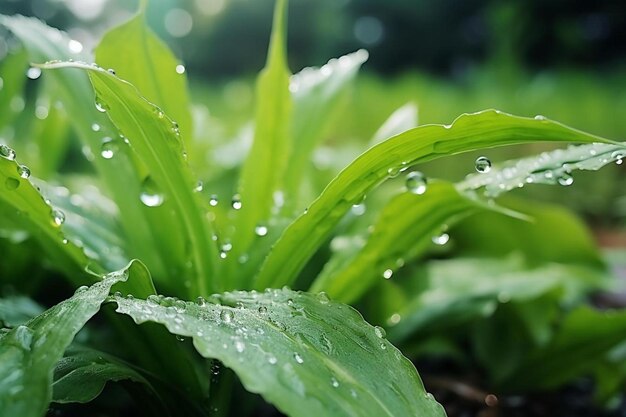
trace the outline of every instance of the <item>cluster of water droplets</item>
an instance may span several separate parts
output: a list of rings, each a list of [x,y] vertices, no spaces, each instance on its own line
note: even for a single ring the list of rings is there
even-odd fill
[[[476,168],[478,174],[470,175],[459,185],[459,189],[466,190],[477,189],[483,187],[486,197],[496,197],[504,192],[523,187],[527,184],[556,184],[569,187],[575,181],[571,173],[576,170],[597,170],[612,162],[620,166],[626,156],[626,144],[622,145],[598,143],[581,145],[571,145],[564,149],[559,149],[549,152],[545,152],[540,155],[507,162],[500,167],[492,168],[491,163],[487,158],[481,157],[476,160]]]

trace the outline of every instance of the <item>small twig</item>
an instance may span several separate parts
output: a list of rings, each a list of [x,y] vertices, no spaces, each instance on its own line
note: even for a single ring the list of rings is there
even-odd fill
[[[444,377],[427,376],[423,376],[424,383],[431,387],[445,390],[453,393],[464,399],[474,402],[485,404],[490,407],[496,407],[498,404],[498,399],[496,395],[485,392],[467,383]]]

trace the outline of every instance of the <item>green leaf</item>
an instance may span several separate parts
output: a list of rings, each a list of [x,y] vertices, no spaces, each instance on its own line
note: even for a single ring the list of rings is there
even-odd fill
[[[79,284],[85,283],[84,276],[79,276],[83,269],[90,264],[90,260],[81,249],[67,239],[63,232],[63,223],[66,215],[61,211],[50,206],[26,176],[21,165],[15,160],[14,150],[0,143],[0,196],[0,206],[5,209],[15,225],[23,228],[35,237],[39,242],[55,260],[55,265],[69,273],[74,282]]]
[[[574,378],[588,373],[598,364],[604,361],[609,351],[624,341],[624,335],[626,331],[626,311],[596,311],[586,307],[581,307],[569,314],[558,329],[556,335],[548,346],[531,352],[512,375],[511,378],[501,381],[501,386],[505,387],[507,391],[520,390],[533,390],[554,388]]]
[[[490,172],[470,175],[458,186],[462,189],[475,189],[484,187],[485,194],[491,197],[496,197],[505,192],[530,184],[552,184],[569,185],[574,181],[570,173],[575,170],[597,170],[610,163],[620,163],[626,156],[626,143],[618,144],[595,143],[586,145],[570,146],[566,149],[559,149],[531,157],[508,161],[498,166],[491,168]]]
[[[290,151],[289,124],[292,103],[289,92],[289,79],[290,73],[287,66],[285,47],[287,0],[278,0],[275,7],[274,20],[266,65],[259,75],[256,93],[257,100],[256,107],[254,141],[242,169],[239,187],[241,207],[236,213],[234,221],[235,233],[232,239],[232,253],[229,257],[235,264],[240,255],[245,253],[255,236],[255,227],[268,224],[274,202],[274,193],[281,191]],[[243,282],[230,282],[228,288],[239,288],[250,285]]]
[[[184,149],[175,123],[158,108],[142,97],[132,85],[101,68],[78,63],[52,63],[43,67],[48,68],[72,67],[87,70],[100,104],[111,120],[129,141],[118,141],[117,147],[130,147],[136,157],[144,164],[147,174],[143,181],[142,188],[135,198],[135,205],[143,203],[152,215],[148,218],[153,232],[160,239],[156,244],[162,258],[168,266],[168,276],[181,278],[173,284],[178,292],[186,291],[193,295],[204,294],[224,287],[223,277],[214,271],[218,258],[217,249],[211,238],[213,234],[201,208],[201,200],[193,190],[196,184],[186,160]],[[185,281],[189,283],[190,289],[185,285]]]
[[[111,141],[115,144],[122,140],[118,133],[106,116],[97,110],[94,105],[94,93],[87,74],[65,70],[42,73],[40,79],[50,83],[50,93],[53,99],[61,102],[73,123],[73,127],[83,144],[83,152],[88,160],[93,163],[123,216],[119,217],[124,227],[125,236],[132,251],[128,256],[140,258],[150,266],[151,270],[161,276],[165,275],[165,266],[155,244],[164,239],[149,227],[150,213],[141,204],[137,204],[137,199],[145,173],[127,148],[121,147],[114,158],[107,159],[101,156],[103,146]],[[53,60],[68,59],[91,61],[89,56],[74,53],[69,47],[71,40],[66,34],[47,26],[38,20],[21,16],[0,16],[0,23],[10,29],[22,42],[27,51],[30,62],[44,62]]]
[[[291,77],[289,88],[294,102],[293,119],[291,130],[292,152],[285,177],[285,193],[289,200],[285,204],[297,207],[301,194],[301,188],[302,177],[310,167],[310,158],[315,147],[323,137],[326,129],[336,116],[344,101],[346,88],[357,73],[362,64],[368,59],[368,53],[364,50],[360,50],[331,60],[320,68],[306,68]]]
[[[182,66],[163,41],[154,34],[147,25],[145,11],[141,10],[132,19],[112,29],[106,33],[95,50],[96,62],[104,68],[112,68],[119,77],[132,83],[147,100],[157,105],[178,123],[182,138],[189,143],[192,137],[192,125],[186,77]]]
[[[357,312],[348,306],[329,301],[323,293],[318,296],[285,290],[269,290],[264,293],[233,292],[215,296],[207,302],[194,303],[155,297],[147,301],[115,297],[118,312],[129,315],[138,323],[153,321],[165,325],[170,332],[185,337],[191,337],[198,352],[205,357],[218,359],[236,372],[247,390],[260,394],[284,413],[294,417],[327,415],[368,416],[444,416],[444,411],[430,395],[426,393],[412,363],[384,338],[384,332],[367,324]]]
[[[56,365],[54,372],[54,382],[52,386],[53,392],[52,401],[58,403],[85,403],[91,401],[100,395],[107,383],[127,380],[144,385],[147,390],[154,394],[154,388],[141,374],[124,362],[106,353],[83,347],[70,347],[64,356]]]
[[[450,183],[436,182],[428,185],[423,195],[407,192],[397,195],[384,207],[365,246],[339,268],[325,268],[310,288],[314,292],[325,291],[334,299],[348,303],[357,299],[387,273],[390,279],[393,272],[414,259],[432,245],[432,237],[440,234],[444,225],[450,225],[454,220],[472,213],[480,208],[481,204],[458,193]]]
[[[403,132],[418,126],[418,112],[417,107],[414,103],[409,102],[396,110],[392,113],[376,132],[370,142],[370,146],[373,146],[385,140],[390,137],[395,136]]]
[[[42,312],[43,308],[30,298],[23,296],[10,296],[12,297],[0,298],[0,321],[7,327],[15,327],[24,323]]]
[[[102,303],[106,299],[113,284],[126,279],[128,271],[134,267],[132,263],[125,269],[108,275],[90,287],[81,287],[71,298],[60,303],[24,324],[13,329],[0,339],[0,409],[5,415],[25,417],[43,416],[51,399],[53,369],[76,334],[92,316],[98,312]]]
[[[313,202],[307,211],[292,223],[277,242],[256,278],[255,287],[260,289],[292,283],[305,264],[330,234],[335,226],[352,206],[360,202],[369,191],[386,179],[397,174],[405,167],[440,157],[483,148],[540,141],[607,142],[605,139],[573,129],[552,121],[518,117],[491,110],[462,115],[451,125],[425,125],[388,139],[365,152],[333,179],[318,199]],[[293,252],[295,246],[299,251]]]

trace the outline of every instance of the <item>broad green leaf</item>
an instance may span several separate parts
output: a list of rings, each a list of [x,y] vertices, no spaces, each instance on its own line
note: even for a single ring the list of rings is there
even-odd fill
[[[541,141],[608,142],[605,139],[573,129],[552,121],[518,117],[491,110],[462,115],[451,125],[427,125],[416,128],[391,138],[371,148],[360,156],[333,179],[318,199],[314,201],[306,211],[287,228],[272,250],[255,280],[255,287],[259,289],[274,287],[293,282],[302,268],[323,242],[327,239],[334,227],[351,207],[361,201],[367,193],[384,180],[399,173],[405,167],[444,156],[482,148]],[[293,252],[295,246],[299,251]]]
[[[134,251],[128,255],[142,259],[159,276],[165,275],[165,266],[154,243],[160,241],[148,223],[149,214],[142,205],[138,204],[135,196],[140,193],[142,181],[145,174],[134,159],[130,151],[124,147],[119,148],[115,158],[102,157],[103,146],[113,141],[121,141],[119,134],[104,114],[98,111],[94,105],[94,92],[87,75],[76,71],[64,70],[62,71],[44,71],[40,78],[51,84],[50,94],[53,99],[61,102],[73,123],[73,127],[83,144],[83,153],[94,165],[119,209],[124,215],[120,217],[130,247]],[[65,34],[44,24],[40,20],[17,16],[0,16],[0,23],[10,29],[22,42],[28,53],[29,62],[39,63],[55,60],[91,60],[88,55],[77,53],[69,45],[78,45]]]
[[[183,287],[191,294],[204,294],[224,287],[223,277],[214,271],[218,258],[215,244],[211,239],[212,231],[201,207],[201,199],[193,192],[197,182],[191,173],[176,124],[157,107],[142,97],[132,85],[101,68],[78,63],[55,63],[44,66],[48,68],[72,67],[87,70],[101,107],[120,131],[124,132],[127,141],[117,141],[116,148],[130,147],[135,155],[145,166],[147,172],[140,191],[134,196],[136,205],[144,205],[152,214],[149,218],[152,232],[160,239],[156,243],[162,258],[167,261],[169,275],[180,278],[175,287],[180,293]]]
[[[0,298],[0,322],[6,327],[15,327],[24,323],[42,312],[43,308],[30,298],[23,296],[10,296],[12,297]]]
[[[595,143],[586,145],[570,146],[566,149],[559,149],[549,152],[545,152],[539,155],[505,162],[501,166],[493,167],[489,172],[469,175],[464,181],[459,184],[460,189],[475,189],[484,187],[485,194],[491,197],[496,197],[505,192],[531,184],[558,184],[566,186],[572,184],[574,178],[570,175],[573,170],[597,170],[610,163],[616,163],[621,164],[626,155],[626,142],[620,145],[614,144]]]
[[[192,124],[185,69],[172,53],[164,42],[155,35],[147,25],[144,7],[141,7],[140,11],[128,21],[112,29],[105,34],[95,50],[96,61],[101,67],[113,69],[119,77],[133,84],[147,100],[157,105],[178,123],[182,139],[189,143],[192,137]]]
[[[2,185],[0,189],[0,204],[16,226],[21,227],[34,236],[38,241],[55,260],[55,265],[69,273],[76,284],[85,283],[84,277],[79,275],[84,268],[90,264],[90,260],[80,248],[73,243],[68,241],[63,232],[63,224],[66,215],[60,210],[49,205],[29,179],[24,168],[16,161],[14,150],[0,143],[0,181]]]
[[[306,68],[291,77],[289,87],[294,105],[290,139],[293,147],[285,177],[286,197],[290,200],[285,203],[295,208],[302,194],[301,189],[302,177],[310,167],[310,159],[315,147],[322,138],[326,129],[336,116],[345,96],[343,93],[362,65],[369,58],[366,50],[360,50],[353,53],[332,59],[320,68]]]
[[[83,347],[70,347],[64,356],[56,365],[54,372],[54,376],[52,401],[58,403],[84,403],[89,402],[99,396],[108,382],[114,382],[126,380],[142,384],[147,390],[156,395],[153,387],[143,376],[128,364],[106,353]]]
[[[257,81],[256,98],[257,96],[254,140],[242,169],[239,187],[239,195],[235,199],[240,200],[241,206],[236,212],[234,221],[235,231],[232,240],[232,254],[229,258],[235,263],[239,256],[245,253],[255,236],[255,228],[263,225],[267,226],[274,203],[275,192],[281,192],[290,151],[289,124],[292,103],[289,92],[289,72],[286,60],[286,22],[287,0],[277,0],[266,66],[261,72]],[[249,283],[239,282],[231,282],[227,288],[248,287]]]
[[[153,296],[148,301],[115,297],[118,312],[129,315],[138,323],[153,321],[165,325],[170,332],[185,337],[190,337],[199,353],[205,357],[218,359],[237,374],[247,390],[260,394],[284,413],[294,417],[329,415],[362,416],[444,416],[444,412],[431,395],[426,393],[412,363],[384,338],[384,330],[370,326],[352,307],[329,301],[325,294],[315,295],[282,289],[263,292],[235,292],[214,296],[209,301],[196,303]]]
[[[92,316],[98,312],[102,303],[109,294],[110,288],[114,283],[125,280],[129,269],[134,268],[132,263],[125,269],[108,275],[90,287],[82,287],[70,298],[60,303],[24,324],[13,329],[0,339],[0,410],[6,416],[34,417],[43,416],[51,399],[53,370],[55,365],[61,358],[76,334]]]
[[[394,197],[383,209],[365,246],[346,264],[339,269],[325,269],[312,285],[312,292],[326,291],[334,299],[348,303],[357,299],[383,276],[388,279],[392,277],[393,273],[432,245],[432,237],[440,235],[445,224],[449,225],[459,217],[468,215],[480,208],[480,203],[459,194],[451,184],[438,182],[428,185],[423,195],[406,192]]]
[[[562,292],[560,299],[562,303],[572,304],[580,301],[582,296],[591,289],[598,288],[606,277],[604,273],[590,268],[572,265],[556,264],[546,264],[537,268],[528,267],[520,256],[511,256],[504,259],[461,258],[442,261],[431,261],[418,269],[413,277],[403,287],[401,283],[385,282],[386,285],[400,285],[405,301],[388,299],[387,305],[379,304],[379,312],[385,315],[387,319],[389,337],[395,341],[403,340],[410,336],[437,329],[442,330],[454,325],[490,315],[499,303],[520,302],[528,302],[556,289]],[[385,296],[381,295],[381,301],[385,303]],[[410,289],[409,285],[415,285],[414,289]],[[379,296],[385,292],[379,291]]]
[[[602,363],[611,349],[624,342],[624,334],[626,334],[626,311],[596,311],[587,307],[580,307],[568,315],[559,327],[555,336],[548,346],[531,352],[509,379],[500,381],[500,385],[508,391],[519,390],[533,390],[554,388],[574,378],[590,372],[596,364]]]

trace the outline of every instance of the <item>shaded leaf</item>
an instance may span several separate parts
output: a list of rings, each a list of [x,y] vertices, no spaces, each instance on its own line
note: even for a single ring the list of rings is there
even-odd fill
[[[170,332],[185,337],[191,337],[198,352],[206,357],[218,359],[237,373],[247,390],[260,394],[283,412],[293,416],[343,415],[350,416],[397,416],[401,415],[444,416],[443,410],[424,389],[412,363],[385,339],[383,331],[367,324],[357,312],[348,306],[329,301],[324,294],[318,296],[284,289],[258,293],[236,292],[213,296],[208,302],[194,303],[156,298],[147,301],[115,297],[118,312],[130,315],[138,323],[153,321],[165,325]]]

